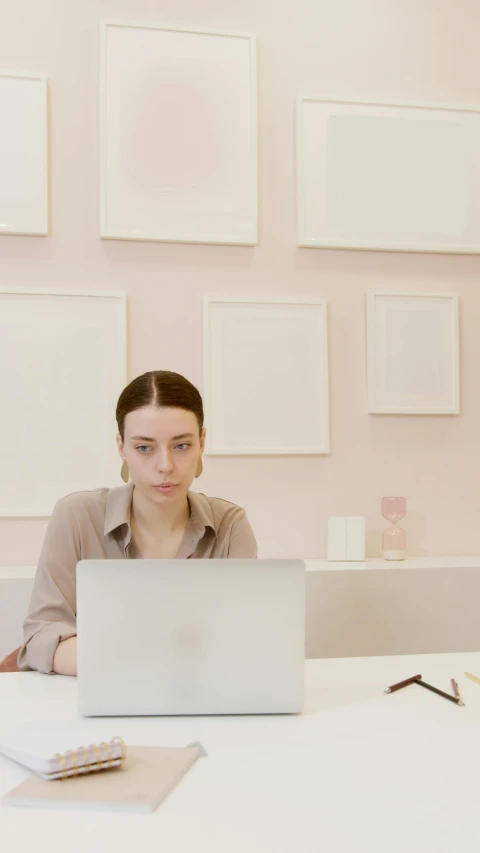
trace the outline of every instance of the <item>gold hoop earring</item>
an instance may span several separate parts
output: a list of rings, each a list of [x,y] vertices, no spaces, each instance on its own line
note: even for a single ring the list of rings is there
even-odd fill
[[[128,483],[129,479],[129,471],[127,462],[124,459],[121,469],[120,476],[124,483]]]
[[[195,474],[195,478],[199,478],[201,475],[203,471],[203,463],[201,455],[198,461]]]

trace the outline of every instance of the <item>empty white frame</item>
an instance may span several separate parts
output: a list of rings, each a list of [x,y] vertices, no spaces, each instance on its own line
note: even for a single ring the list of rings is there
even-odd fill
[[[367,360],[368,412],[379,414],[459,414],[459,341],[458,296],[454,294],[429,294],[383,291],[367,293]]]
[[[48,153],[47,130],[47,83],[45,74],[0,70],[0,234],[33,235],[48,235]]]
[[[428,105],[367,103],[301,96],[297,106],[297,174],[298,244],[302,246],[433,252],[480,253],[480,109]]]
[[[116,447],[115,406],[126,379],[126,302],[124,294],[112,292],[85,292],[7,288],[0,287],[0,385],[2,389],[2,415],[0,425],[0,516],[49,516],[57,499],[74,491],[120,485],[120,461]]]
[[[101,26],[100,150],[101,236],[107,238],[254,245],[257,241],[257,132],[256,43],[253,35],[231,33],[134,22],[106,21]]]
[[[324,454],[329,452],[329,416],[327,304],[323,298],[255,297],[223,297],[211,296],[204,299],[204,390],[208,424],[206,449],[209,454]]]

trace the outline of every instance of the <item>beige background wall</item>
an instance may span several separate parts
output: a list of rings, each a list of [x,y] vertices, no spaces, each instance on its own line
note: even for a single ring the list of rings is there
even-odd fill
[[[478,45],[480,8],[474,0],[232,0],[81,0],[3,0],[0,4],[0,68],[47,72],[50,91],[51,234],[50,238],[0,237],[0,276],[3,284],[125,290],[129,298],[129,377],[160,367],[182,372],[201,388],[201,313],[203,292],[316,294],[328,298],[330,309],[331,455],[324,457],[207,458],[199,489],[240,503],[247,509],[258,538],[261,555],[315,557],[326,553],[326,518],[334,513],[367,515],[367,554],[380,555],[380,497],[384,494],[406,494],[410,513],[405,523],[410,555],[480,553],[477,535],[480,407],[478,386],[480,293],[478,257],[296,249],[295,242],[294,103],[297,92],[405,101],[413,100],[457,104],[480,104]],[[97,77],[98,19],[111,17],[250,31],[258,35],[260,170],[260,243],[256,248],[100,241],[98,237],[98,120]],[[367,416],[366,411],[364,300],[368,288],[458,292],[461,309],[462,416],[449,418]],[[45,519],[0,519],[1,564],[20,565],[36,562],[46,523]],[[32,439],[35,443],[35,411],[31,411]],[[61,455],[61,436],[52,436]]]

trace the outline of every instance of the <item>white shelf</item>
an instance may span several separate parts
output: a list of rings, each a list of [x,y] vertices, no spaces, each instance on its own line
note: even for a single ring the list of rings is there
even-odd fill
[[[381,558],[368,559],[361,562],[328,561],[324,559],[309,559],[305,560],[307,571],[324,571],[360,570],[417,569],[430,569],[434,570],[448,568],[480,568],[480,556],[465,555],[461,556],[445,555],[447,556],[413,557],[400,561],[388,561]]]
[[[0,566],[0,580],[6,580],[24,578],[34,578],[36,570],[36,565],[31,566]]]

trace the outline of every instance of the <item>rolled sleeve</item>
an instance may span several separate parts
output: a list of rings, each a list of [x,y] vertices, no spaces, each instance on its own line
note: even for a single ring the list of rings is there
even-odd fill
[[[21,670],[33,669],[45,673],[53,673],[53,661],[56,650],[60,642],[76,635],[76,565],[81,557],[80,536],[67,498],[63,498],[55,507],[48,525],[36,573],[27,617],[24,623],[24,644],[20,650],[17,661]]]
[[[257,545],[253,531],[245,513],[244,513],[233,522],[231,530],[228,551],[228,558],[257,558]]]

